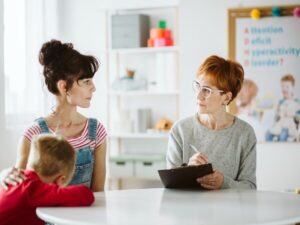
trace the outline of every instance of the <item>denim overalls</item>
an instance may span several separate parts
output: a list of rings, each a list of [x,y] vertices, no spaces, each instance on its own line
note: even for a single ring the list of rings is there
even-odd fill
[[[82,184],[90,188],[91,188],[91,183],[93,171],[94,163],[94,149],[92,149],[91,144],[96,141],[97,125],[97,120],[89,117],[88,122],[88,138],[91,142],[89,146],[79,149],[75,149],[76,153],[76,159],[75,172],[71,181],[69,184],[70,185],[78,184]],[[50,133],[50,131],[44,118],[40,118],[35,121],[39,124],[39,125],[41,129],[42,133]]]

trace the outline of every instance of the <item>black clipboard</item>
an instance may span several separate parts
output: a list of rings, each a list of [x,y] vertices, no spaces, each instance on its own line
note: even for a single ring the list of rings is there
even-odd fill
[[[162,182],[165,188],[184,188],[199,189],[203,189],[199,183],[195,180],[198,178],[208,174],[213,173],[212,163],[207,163],[209,164],[205,164],[196,166],[183,166],[175,168],[170,169],[158,170],[159,175]]]

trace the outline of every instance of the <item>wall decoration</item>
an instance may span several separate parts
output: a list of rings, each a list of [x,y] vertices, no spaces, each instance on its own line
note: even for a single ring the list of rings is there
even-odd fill
[[[252,125],[259,141],[267,141],[300,142],[300,38],[300,18],[292,15],[298,6],[281,6],[279,7],[263,7],[257,8],[261,14],[260,20],[252,20],[252,15],[253,9],[249,8],[230,9],[228,14],[229,18],[229,58],[238,61],[243,65],[245,72],[245,79],[244,86],[236,101],[236,105],[231,107],[232,111]],[[280,12],[280,17],[273,14]]]

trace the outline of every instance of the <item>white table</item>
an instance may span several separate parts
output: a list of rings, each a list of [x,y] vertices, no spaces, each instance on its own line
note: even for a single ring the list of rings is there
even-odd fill
[[[51,223],[62,225],[98,225],[102,224],[111,225],[159,225],[215,225],[220,224],[224,225],[277,224],[290,224],[300,221],[300,195],[289,193],[271,192],[248,190],[195,191],[167,189],[160,188],[156,189],[145,189],[114,191],[108,191],[104,193],[95,193],[96,201],[92,207],[52,208],[38,208],[37,213],[40,218]]]

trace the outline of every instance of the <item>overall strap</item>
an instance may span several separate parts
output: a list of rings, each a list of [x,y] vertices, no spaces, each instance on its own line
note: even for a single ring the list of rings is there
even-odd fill
[[[41,129],[42,133],[50,133],[50,131],[44,118],[42,117],[39,118],[35,120],[37,122]]]
[[[87,119],[89,120],[88,123],[88,137],[89,139],[94,141],[95,139],[96,141],[97,129],[97,119],[91,118]]]

